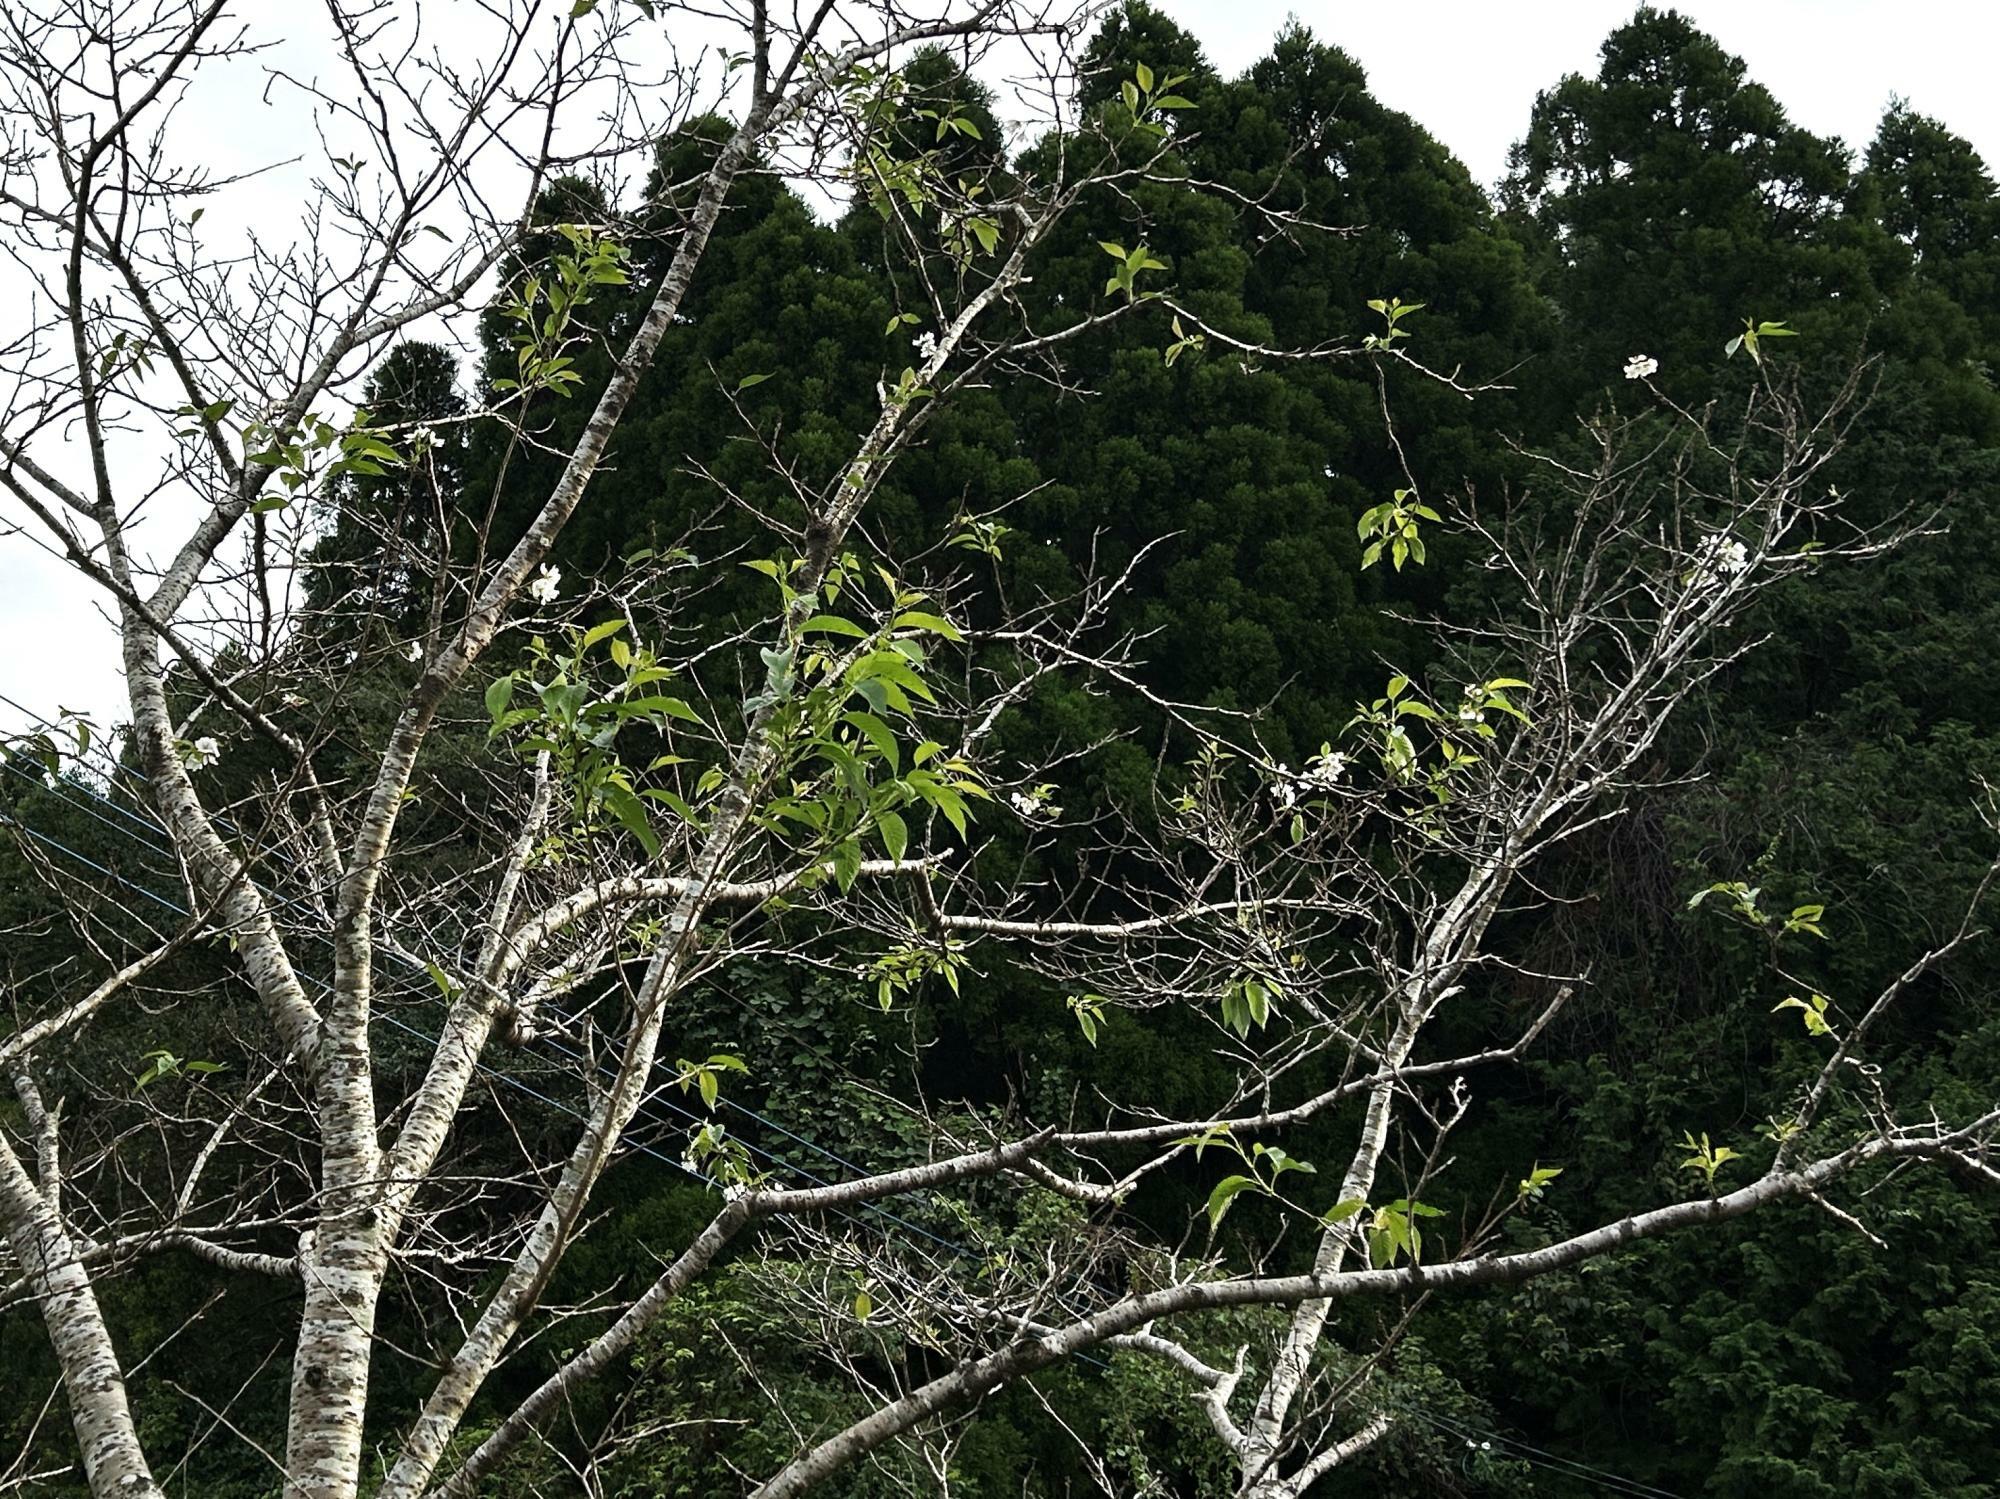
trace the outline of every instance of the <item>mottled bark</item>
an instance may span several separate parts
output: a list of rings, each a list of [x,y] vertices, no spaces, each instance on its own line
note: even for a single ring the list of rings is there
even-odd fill
[[[1104,1311],[968,1361],[818,1443],[754,1491],[753,1499],[793,1499],[812,1490],[844,1467],[936,1415],[1014,1381],[1166,1317],[1217,1308],[1329,1301],[1367,1295],[1404,1295],[1487,1286],[1516,1285],[1616,1251],[1628,1245],[1689,1228],[1716,1225],[1778,1202],[1806,1197],[1870,1159],[1945,1157],[1968,1132],[1993,1125],[1989,1118],[1961,1129],[1896,1140],[1873,1139],[1794,1171],[1769,1173],[1747,1186],[1721,1196],[1684,1201],[1626,1217],[1537,1250],[1428,1265],[1194,1282],[1131,1296]]]
[[[160,1499],[161,1494],[139,1443],[126,1394],[122,1370],[98,1304],[87,1268],[63,1221],[27,1173],[9,1141],[0,1134],[0,1210],[10,1250],[43,1321],[58,1362],[83,1468],[94,1499]]]

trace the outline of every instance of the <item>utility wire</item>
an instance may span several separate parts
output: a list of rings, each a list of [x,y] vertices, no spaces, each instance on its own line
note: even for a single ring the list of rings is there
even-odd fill
[[[1417,1406],[1393,1405],[1399,1412],[1423,1422],[1475,1449],[1482,1443],[1491,1443],[1500,1456],[1511,1456],[1532,1466],[1590,1482],[1609,1492],[1637,1499],[1680,1499],[1674,1492],[1576,1460],[1565,1458],[1533,1446],[1516,1438],[1468,1424],[1456,1418],[1444,1418]]]
[[[156,821],[142,818],[79,782],[59,777],[52,788],[12,758],[5,762],[6,769],[32,785],[55,794],[57,798],[134,843],[170,859],[174,856],[170,847],[150,835],[165,832]],[[34,840],[98,874],[115,881],[175,914],[187,915],[186,907],[122,876],[115,871],[20,820],[9,818],[10,822]],[[739,1101],[724,1097],[717,1101],[732,1112],[858,1175],[869,1176],[877,1173],[801,1135]],[[959,1256],[971,1253],[968,1249],[888,1209],[871,1204],[871,1212],[893,1224]],[[744,1147],[775,1166],[816,1186],[829,1186],[834,1182],[747,1140]],[[646,1101],[657,1108],[662,1107],[685,1123],[699,1123],[702,1116],[664,1095],[665,1083],[648,1093]],[[122,828],[87,804],[65,794],[66,790],[80,791],[87,799],[120,811],[139,826],[132,829]],[[545,1048],[587,1070],[592,1064],[577,1050],[555,1036],[545,1036],[542,1043]],[[259,885],[270,909],[282,909],[285,904],[301,901],[304,897],[283,898]],[[377,1017],[409,1031],[409,1027],[389,1013],[378,1010]],[[601,1059],[595,1066],[602,1076],[614,1075],[615,1067]],[[713,989],[742,1007],[744,1002],[716,984]],[[401,953],[390,953],[406,966],[421,970]],[[708,1178],[679,1162],[674,1163],[706,1182]],[[315,986],[327,993],[328,985],[314,977]],[[661,1153],[647,1146],[647,1153],[659,1157]],[[145,781],[143,774],[132,769],[131,774]],[[216,820],[233,832],[226,819]],[[851,1071],[846,1071],[850,1080],[855,1080]],[[0,693],[0,700],[12,702]],[[437,1037],[428,1037],[435,1045]],[[575,1117],[583,1117],[565,1109]]]
[[[878,1173],[734,1099],[720,1098],[720,1106],[789,1141],[830,1164],[864,1177]],[[127,836],[171,859],[175,857],[170,847],[156,840],[169,835],[154,815],[139,813],[107,798],[88,785],[66,778],[57,778],[58,788],[72,788],[114,810],[134,826]],[[878,1204],[872,1208],[874,1215],[959,1256],[971,1253],[967,1248]],[[699,1123],[702,1116],[664,1096],[665,1082],[647,1094],[647,1102],[663,1105],[686,1122]],[[833,1182],[792,1162],[786,1162],[766,1149],[755,1153],[819,1187]],[[542,1046],[585,1069],[591,1065],[582,1053],[554,1036],[544,1036]],[[59,726],[1,692],[0,700],[26,717],[37,729],[48,730]],[[145,785],[150,780],[141,770],[108,758],[107,782],[122,773]],[[305,896],[283,897],[257,886],[274,912],[304,902]],[[708,987],[741,1009],[749,1010],[741,996],[712,981]],[[104,825],[116,828],[107,818],[58,791],[57,795]],[[224,830],[243,838],[248,835],[220,814],[212,817]],[[9,768],[33,784],[44,784],[19,765],[9,762]],[[862,1081],[851,1069],[836,1061],[832,1063],[850,1083]],[[595,1064],[601,1076],[612,1076],[616,1069],[602,1059]],[[409,968],[423,971],[400,953],[390,953]],[[157,902],[161,897],[148,889],[142,892]],[[331,741],[351,750],[355,746],[336,739]]]
[[[1392,1408],[1472,1447],[1481,1441],[1533,1467],[1594,1483],[1607,1492],[1635,1499],[1680,1499],[1670,1491],[1540,1449],[1516,1438],[1439,1416],[1420,1407],[1392,1402]],[[152,838],[167,831],[153,818],[139,814],[73,778],[55,777],[53,785],[31,774],[15,757],[8,757],[4,768],[143,848],[172,859],[172,848]],[[191,916],[187,908],[87,856],[18,818],[0,814],[0,820],[54,851],[177,914]],[[719,1101],[744,1117],[861,1176],[876,1174],[740,1103],[725,1098]],[[515,1075],[481,1061],[475,1068],[563,1115],[583,1122],[585,1114]],[[878,1204],[862,1204],[863,1211],[962,1258],[971,1250]],[[705,1174],[641,1139],[626,1142],[626,1148],[662,1162],[713,1191],[717,1184]],[[766,1148],[746,1140],[744,1149],[773,1166],[820,1187],[832,1181],[786,1160]],[[435,1048],[439,1038],[389,1012],[377,1010],[376,1019]],[[655,1090],[641,1103],[664,1107],[683,1122],[698,1123],[702,1116]],[[123,826],[64,793],[78,790],[91,801],[114,810],[134,826]],[[582,1054],[550,1036],[543,1043],[578,1066],[590,1066]],[[1082,1353],[1077,1361],[1106,1372],[1110,1364]],[[840,1210],[836,1216],[856,1227],[864,1227],[852,1211]],[[22,705],[0,692],[0,701],[28,714]],[[307,973],[315,987],[330,994],[330,985]],[[135,911],[114,901],[122,912],[145,925]],[[147,780],[136,768],[120,766],[125,773]],[[610,1063],[598,1062],[599,1073],[611,1073]],[[55,727],[48,719],[37,719],[41,729]]]
[[[166,833],[156,820],[138,817],[80,781],[58,777],[52,786],[11,757],[1,763],[16,776],[90,816],[134,844],[171,859],[172,849],[149,835]],[[0,820],[75,862],[174,913],[188,916],[187,907],[81,853],[20,819],[0,813]],[[859,1208],[868,1215],[923,1240],[959,1259],[976,1257],[970,1249],[877,1203],[864,1203]],[[865,1177],[877,1173],[853,1163],[741,1103],[727,1098],[718,1101],[735,1112]],[[496,1078],[565,1115],[581,1122],[586,1117],[573,1107],[537,1089],[515,1075],[481,1062],[475,1064],[481,1073]],[[768,1165],[817,1187],[832,1185],[834,1181],[786,1159],[765,1146],[746,1139],[744,1149]],[[663,1162],[712,1190],[717,1184],[702,1172],[641,1139],[625,1141],[626,1148]],[[699,1123],[703,1117],[654,1089],[643,1102],[668,1111],[684,1122]],[[377,1010],[376,1019],[436,1047],[440,1039],[387,1011]],[[65,793],[73,790],[98,803],[120,811],[138,826],[122,828]],[[590,1065],[581,1053],[552,1037],[543,1041],[550,1049],[587,1070]],[[857,1228],[868,1227],[850,1210],[838,1210],[835,1216]],[[302,969],[301,975],[322,993],[330,993],[330,985]],[[1089,1355],[1080,1355],[1080,1361],[1101,1369],[1109,1366]],[[144,924],[132,909],[114,901],[119,910]],[[597,1070],[607,1076],[615,1069],[600,1060]],[[128,772],[144,782],[144,774],[126,766]]]

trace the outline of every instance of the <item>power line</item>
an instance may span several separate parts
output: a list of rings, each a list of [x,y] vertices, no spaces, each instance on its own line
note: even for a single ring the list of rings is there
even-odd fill
[[[1611,1492],[1635,1499],[1680,1499],[1673,1492],[1577,1460],[1565,1458],[1533,1446],[1519,1439],[1471,1425],[1455,1418],[1444,1418],[1419,1407],[1404,1405],[1399,1407],[1401,1413],[1416,1418],[1478,1450],[1486,1450],[1480,1444],[1490,1444],[1500,1449],[1499,1455],[1513,1457],[1530,1465],[1571,1477],[1581,1478]]]
[[[1391,1407],[1471,1446],[1483,1441],[1532,1466],[1595,1483],[1606,1491],[1634,1499],[1680,1499],[1670,1491],[1540,1449],[1513,1437],[1444,1418],[1421,1408],[1396,1402]],[[55,777],[53,786],[32,775],[12,757],[3,762],[8,770],[81,811],[133,843],[172,858],[172,849],[146,835],[167,831],[155,818],[140,816],[72,778]],[[135,882],[15,817],[0,814],[2,820],[49,848],[180,915],[192,915],[185,906]],[[722,1098],[718,1102],[848,1170],[867,1176],[876,1174],[737,1102]],[[875,1203],[861,1205],[871,1216],[921,1237],[956,1256],[970,1255],[970,1249]],[[584,1113],[509,1073],[479,1061],[476,1070],[581,1123]],[[627,1140],[624,1147],[662,1162],[714,1191],[716,1184],[700,1171],[643,1140]],[[833,1182],[746,1140],[743,1148],[772,1165],[820,1187]],[[376,1019],[435,1047],[441,1039],[386,1011],[376,1011]],[[137,826],[124,829],[58,788],[76,789],[93,801],[117,811]],[[701,1116],[652,1090],[641,1102],[662,1105],[686,1122],[700,1122]],[[543,1042],[566,1059],[588,1068],[584,1055],[549,1036]],[[1089,1354],[1078,1354],[1077,1361],[1108,1372],[1109,1364]],[[850,1210],[835,1210],[838,1217],[856,1227],[863,1226]],[[325,994],[332,988],[314,975],[303,975]],[[744,1002],[716,985],[715,990],[741,1006]],[[132,767],[119,767],[142,781],[149,779]],[[0,693],[0,700],[26,713],[20,704]],[[602,1075],[615,1071],[602,1060],[596,1066]],[[136,913],[121,905],[119,910],[139,921]],[[393,954],[413,968],[415,961]],[[54,727],[43,718],[40,727]]]
[[[57,797],[132,842],[170,858],[174,855],[169,845],[155,841],[149,834],[166,832],[155,819],[143,819],[78,782],[59,777],[52,788],[12,760],[8,760],[5,768],[29,783],[54,792]],[[186,907],[130,880],[18,819],[7,819],[31,838],[175,913],[188,915]],[[742,1103],[725,1097],[718,1100],[719,1105],[781,1136],[839,1166],[863,1176],[877,1174],[869,1168],[851,1161]],[[886,1208],[871,1205],[871,1211],[898,1227],[962,1256],[970,1250]],[[777,1167],[818,1186],[832,1185],[832,1181],[747,1140],[744,1147]],[[121,812],[145,831],[123,829],[85,804],[63,794],[62,788],[75,789],[91,800]],[[667,1109],[687,1123],[699,1123],[702,1116],[653,1090],[647,1096],[647,1102]],[[588,1070],[590,1064],[581,1052],[554,1036],[545,1036],[543,1047]],[[276,910],[305,897],[281,897],[259,885],[259,893],[278,903]],[[421,972],[420,966],[392,949],[391,954],[414,971]],[[602,1060],[595,1064],[600,1075],[612,1076],[616,1069]],[[742,1008],[744,1001],[715,984],[714,989]],[[392,1015],[379,1011],[377,1017],[409,1029]],[[323,991],[330,992],[324,982],[315,978],[313,983]],[[131,769],[130,774],[146,781],[143,773]],[[226,819],[217,819],[233,832]],[[660,1154],[648,1147],[648,1154]]]
[[[167,833],[157,819],[140,817],[79,781],[57,777],[53,787],[10,758],[4,762],[9,771],[92,817],[132,843],[171,858],[172,848],[148,835]],[[179,915],[190,915],[186,906],[126,877],[21,820],[0,814],[0,821],[7,822],[45,846]],[[859,1205],[870,1216],[924,1240],[956,1257],[970,1257],[972,1250],[876,1202]],[[725,1098],[717,1101],[723,1106],[860,1175],[878,1174],[850,1161],[739,1102]],[[746,1139],[744,1149],[767,1164],[815,1186],[831,1186],[834,1181],[787,1160],[767,1147]],[[574,1108],[534,1088],[512,1074],[479,1062],[478,1071],[499,1079],[579,1122],[586,1117]],[[623,1142],[627,1148],[664,1162],[713,1190],[716,1184],[703,1173],[644,1141],[635,1139]],[[91,800],[121,812],[137,826],[124,830],[63,792],[76,790]],[[699,1123],[701,1116],[652,1089],[641,1103],[665,1108],[684,1122]],[[435,1047],[440,1039],[385,1011],[377,1010],[376,1018]],[[550,1036],[543,1044],[566,1059],[589,1070],[584,1055]],[[835,1216],[857,1228],[866,1226],[849,1210],[836,1210]],[[323,993],[331,993],[330,985],[301,969],[301,975]],[[596,1067],[602,1076],[616,1070],[601,1060]],[[1100,1368],[1109,1366],[1085,1354],[1080,1360]],[[415,970],[419,965],[400,954],[391,954]],[[132,767],[122,768],[142,781],[149,779]],[[739,1005],[743,1002],[715,985],[715,989]],[[139,919],[128,907],[119,906],[126,914]],[[54,726],[44,719],[36,721],[45,728]],[[228,819],[217,819],[232,832]]]
[[[789,1141],[834,1166],[867,1177],[878,1173],[726,1095],[717,1101],[721,1107]],[[155,841],[153,835],[170,836],[155,815],[137,813],[76,780],[57,778],[57,787],[71,787],[116,812],[135,826],[126,836],[170,858],[176,857],[168,845]],[[879,1204],[871,1208],[874,1215],[955,1254],[969,1254],[969,1249]],[[831,1185],[831,1180],[746,1142],[746,1148],[817,1186]],[[103,777],[110,784],[120,773],[148,785],[146,773],[110,757],[103,739],[97,741],[109,767]],[[586,1069],[591,1065],[581,1053],[554,1036],[544,1036],[543,1047]],[[2,692],[0,700],[26,717],[32,726],[46,731],[59,726]],[[667,1098],[656,1088],[648,1094],[647,1101],[662,1104],[686,1122],[700,1122],[701,1116]],[[272,911],[303,903],[305,896],[282,897],[258,885]],[[741,996],[712,981],[708,987],[740,1009],[750,1008]],[[250,835],[220,814],[210,814],[222,829],[247,839]],[[115,826],[101,815],[65,796],[61,798],[107,826]],[[836,1061],[832,1063],[850,1083],[862,1081],[851,1069]],[[416,972],[423,972],[420,966],[393,949],[389,954]],[[43,784],[24,769],[10,762],[8,767],[33,784]],[[600,1075],[613,1076],[616,1068],[601,1060],[595,1064]],[[356,746],[331,734],[328,741],[352,751]],[[149,890],[142,892],[156,901],[161,898]],[[255,851],[269,855],[268,847]]]

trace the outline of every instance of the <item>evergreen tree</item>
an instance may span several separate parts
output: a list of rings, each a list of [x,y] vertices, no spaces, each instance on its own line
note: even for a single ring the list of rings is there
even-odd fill
[[[1510,218],[1533,243],[1563,321],[1562,357],[1534,372],[1558,423],[1580,396],[1602,389],[1636,353],[1659,359],[1664,387],[1694,400],[1707,395],[1711,355],[1751,319],[1790,321],[1796,329],[1823,332],[1829,302],[1873,305],[1868,258],[1844,243],[1839,219],[1849,174],[1846,149],[1794,125],[1768,90],[1748,78],[1744,64],[1676,12],[1643,7],[1605,42],[1597,76],[1572,75],[1537,98],[1527,134],[1513,150],[1505,195]]]
[[[1508,1124],[1568,1120],[1569,1149],[1604,1204],[1659,1189],[1659,1147],[1698,1117],[1757,1120],[1778,1109],[1814,1063],[1802,1039],[1773,1023],[1755,955],[1683,908],[1709,880],[1745,878],[1783,900],[1826,902],[1832,941],[1811,981],[1838,998],[1893,974],[1900,943],[1932,941],[1986,865],[1989,837],[1971,797],[2000,767],[1992,698],[1976,677],[2000,579],[1992,537],[1996,434],[1986,256],[1994,189],[1975,152],[1933,124],[1893,108],[1860,173],[1849,179],[1839,146],[1799,131],[1735,59],[1677,15],[1647,10],[1607,41],[1598,78],[1571,78],[1540,99],[1508,188],[1513,221],[1537,243],[1537,278],[1564,318],[1547,406],[1550,420],[1598,399],[1626,355],[1656,355],[1661,390],[1696,404],[1741,388],[1755,369],[1721,364],[1722,343],[1755,317],[1789,322],[1807,379],[1830,379],[1864,351],[1876,360],[1836,478],[1868,518],[1934,513],[1949,532],[1920,539],[1869,568],[1828,574],[1773,601],[1765,646],[1715,683],[1702,731],[1664,747],[1659,774],[1701,774],[1664,818],[1606,833],[1568,872],[1592,915],[1550,953],[1555,967],[1591,952],[1595,995]],[[1939,1365],[1984,1357],[1976,1340],[1945,1356],[1939,1338],[1963,1338],[1958,1298],[1988,1295],[1996,1242],[1991,1207],[1953,1206],[1900,1181],[1875,1192],[1870,1220],[1891,1237],[1887,1256],[1832,1219],[1747,1225],[1721,1246],[1662,1246],[1593,1280],[1536,1292],[1539,1335],[1566,1355],[1543,1372],[1509,1361],[1494,1368],[1493,1395],[1551,1449],[1680,1491],[1723,1495],[1988,1494],[1999,1429],[1979,1402],[1957,1403]],[[1938,988],[1924,1022],[1897,1033],[1899,1077],[1923,1078],[1945,1058],[1993,1050],[1990,986],[1969,972]],[[1966,1282],[1905,1272],[1942,1258],[1941,1234],[1969,1256]]]
[[[359,635],[372,620],[379,635],[398,640],[423,633],[431,601],[430,583],[455,545],[469,545],[468,531],[477,518],[464,516],[467,402],[458,387],[458,363],[449,348],[415,341],[394,348],[369,379],[362,402],[370,423],[388,431],[408,463],[382,476],[352,477],[338,485],[320,521],[323,532],[307,560],[305,609],[320,617],[312,628],[327,635]]]

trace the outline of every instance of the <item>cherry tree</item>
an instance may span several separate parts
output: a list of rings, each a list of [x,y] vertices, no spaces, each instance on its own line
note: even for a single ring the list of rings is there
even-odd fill
[[[864,524],[886,477],[957,393],[1009,378],[1065,380],[1064,347],[1112,318],[1157,319],[1163,355],[1360,360],[1388,378],[1440,379],[1409,353],[1413,308],[1380,302],[1381,332],[1343,348],[1252,348],[1175,299],[1167,266],[1142,244],[1109,246],[1102,309],[1039,322],[1022,290],[1059,221],[1159,177],[1186,102],[1146,66],[1120,82],[1120,108],[1080,122],[1066,108],[1082,16],[1033,3],[679,7],[664,0],[480,7],[479,46],[455,45],[419,10],[328,4],[335,83],[269,62],[265,86],[302,108],[321,144],[295,240],[210,241],[203,214],[262,188],[174,158],[174,118],[208,75],[257,67],[264,41],[222,1],[13,10],[0,49],[8,116],[0,206],[30,312],[7,346],[0,482],[12,511],[104,598],[118,626],[130,718],[122,752],[184,884],[185,922],[128,951],[93,943],[94,981],[15,996],[19,1024],[1,1043],[24,1125],[0,1138],[0,1203],[14,1293],[46,1326],[92,1493],[159,1494],[100,1277],[155,1251],[298,1285],[282,1489],[295,1496],[475,1494],[726,1256],[783,1256],[821,1275],[802,1310],[867,1397],[864,1417],[801,1438],[756,1493],[798,1495],[887,1444],[936,1445],[984,1394],[1096,1349],[1163,1361],[1258,1499],[1298,1494],[1395,1428],[1371,1355],[1329,1335],[1336,1303],[1508,1284],[1790,1199],[1826,1208],[1843,1178],[1915,1158],[1985,1174],[1999,1114],[1889,1099],[1861,1061],[1882,1014],[1976,931],[1967,923],[1866,1007],[1799,1001],[1827,1060],[1742,1187],[1717,1179],[1736,1151],[1691,1141],[1688,1196],[1526,1251],[1497,1248],[1497,1223],[1554,1179],[1534,1161],[1489,1220],[1445,1242],[1423,1198],[1482,1072],[1523,1058],[1586,974],[1532,975],[1538,1002],[1500,1045],[1455,1054],[1437,1037],[1521,963],[1504,941],[1557,849],[1645,793],[1650,754],[1705,682],[1751,646],[1745,624],[1766,589],[1894,546],[1901,531],[1850,526],[1826,481],[1859,381],[1815,409],[1764,354],[1739,408],[1601,424],[1593,462],[1546,465],[1535,495],[1502,505],[1400,492],[1361,518],[1369,564],[1401,570],[1445,534],[1486,559],[1478,616],[1433,622],[1443,664],[1417,680],[1395,669],[1306,766],[1277,764],[1248,719],[1171,701],[1147,687],[1145,646],[1108,623],[1131,571],[1087,568],[1063,596],[1008,599],[991,564],[1008,536],[994,517],[963,517],[912,555],[890,555]],[[743,1066],[732,1054],[677,1058],[670,1040],[703,979],[753,955],[864,975],[887,1009],[1002,967],[1060,985],[1085,1036],[1171,1008],[1209,1017],[1235,1086],[1197,1114],[1164,1115],[1142,1085],[1046,1119],[895,1100],[925,1144],[919,1163],[804,1186],[781,1181],[711,1116],[681,1146],[716,1195],[713,1218],[525,1395],[497,1400],[494,1375],[556,1317],[548,1293],[604,1182],[664,1089],[715,1107]],[[754,629],[707,639],[686,624],[717,560],[666,547],[605,578],[564,577],[551,560],[743,180],[773,170],[872,200],[909,260],[911,362],[882,372],[871,421],[824,483],[771,459],[794,508],[759,515],[766,607]],[[357,394],[394,344],[488,309],[507,329],[515,365],[450,421],[493,423],[558,466],[516,535],[493,523],[515,468],[398,559],[424,586],[392,637],[319,628],[298,597],[319,501],[350,483],[435,462],[434,424],[378,420]],[[260,1066],[223,1075],[162,1051],[149,1073],[201,1080],[156,1132],[167,1165],[146,1193],[120,1192],[119,1100],[77,1140],[36,1075],[67,1037],[217,944],[261,1015]],[[1068,816],[1051,762],[1013,763],[999,741],[1010,715],[1057,677],[1132,696],[1172,743],[1152,808]],[[961,175],[943,150],[900,146],[902,59],[927,43],[1040,81],[1053,169]],[[1067,1215],[1040,1255],[982,1279],[851,1227],[853,1210],[949,1193],[991,1183]],[[496,1180],[475,1113],[485,1081],[552,1043],[577,1060],[572,1114],[518,1127],[523,1161]],[[633,224],[616,191],[672,132],[719,111],[733,121],[694,174],[644,206],[664,267],[631,317],[599,316],[633,288]],[[415,1409],[383,1408],[384,1295],[407,1283],[447,1327]],[[1268,1200],[1316,1237],[1304,1269],[1247,1262],[1214,1232],[1248,1198]],[[1223,1163],[1193,1237],[1162,1241],[1125,1210],[1142,1183]],[[1082,841],[1083,879],[994,878],[979,856],[999,838]],[[1276,1333],[1218,1358],[1197,1334],[1205,1311],[1281,1307]],[[363,680],[398,684],[356,776],[340,705]],[[1779,942],[1816,924],[1731,886],[1715,902]],[[607,369],[575,438],[554,446],[549,413],[583,387],[586,355]],[[412,792],[440,772],[477,786],[448,833]],[[603,186],[601,216],[549,221],[548,189],[584,176]],[[1341,1160],[1303,1161],[1283,1141],[1351,1118]],[[847,1335],[855,1324],[927,1351],[922,1363],[869,1361]],[[242,745],[276,770],[229,794],[220,773]],[[919,115],[940,146],[977,128],[948,107]],[[440,1015],[407,1061],[412,990]],[[392,619],[362,582],[335,613]],[[1097,1274],[1112,1250],[1144,1277]]]

